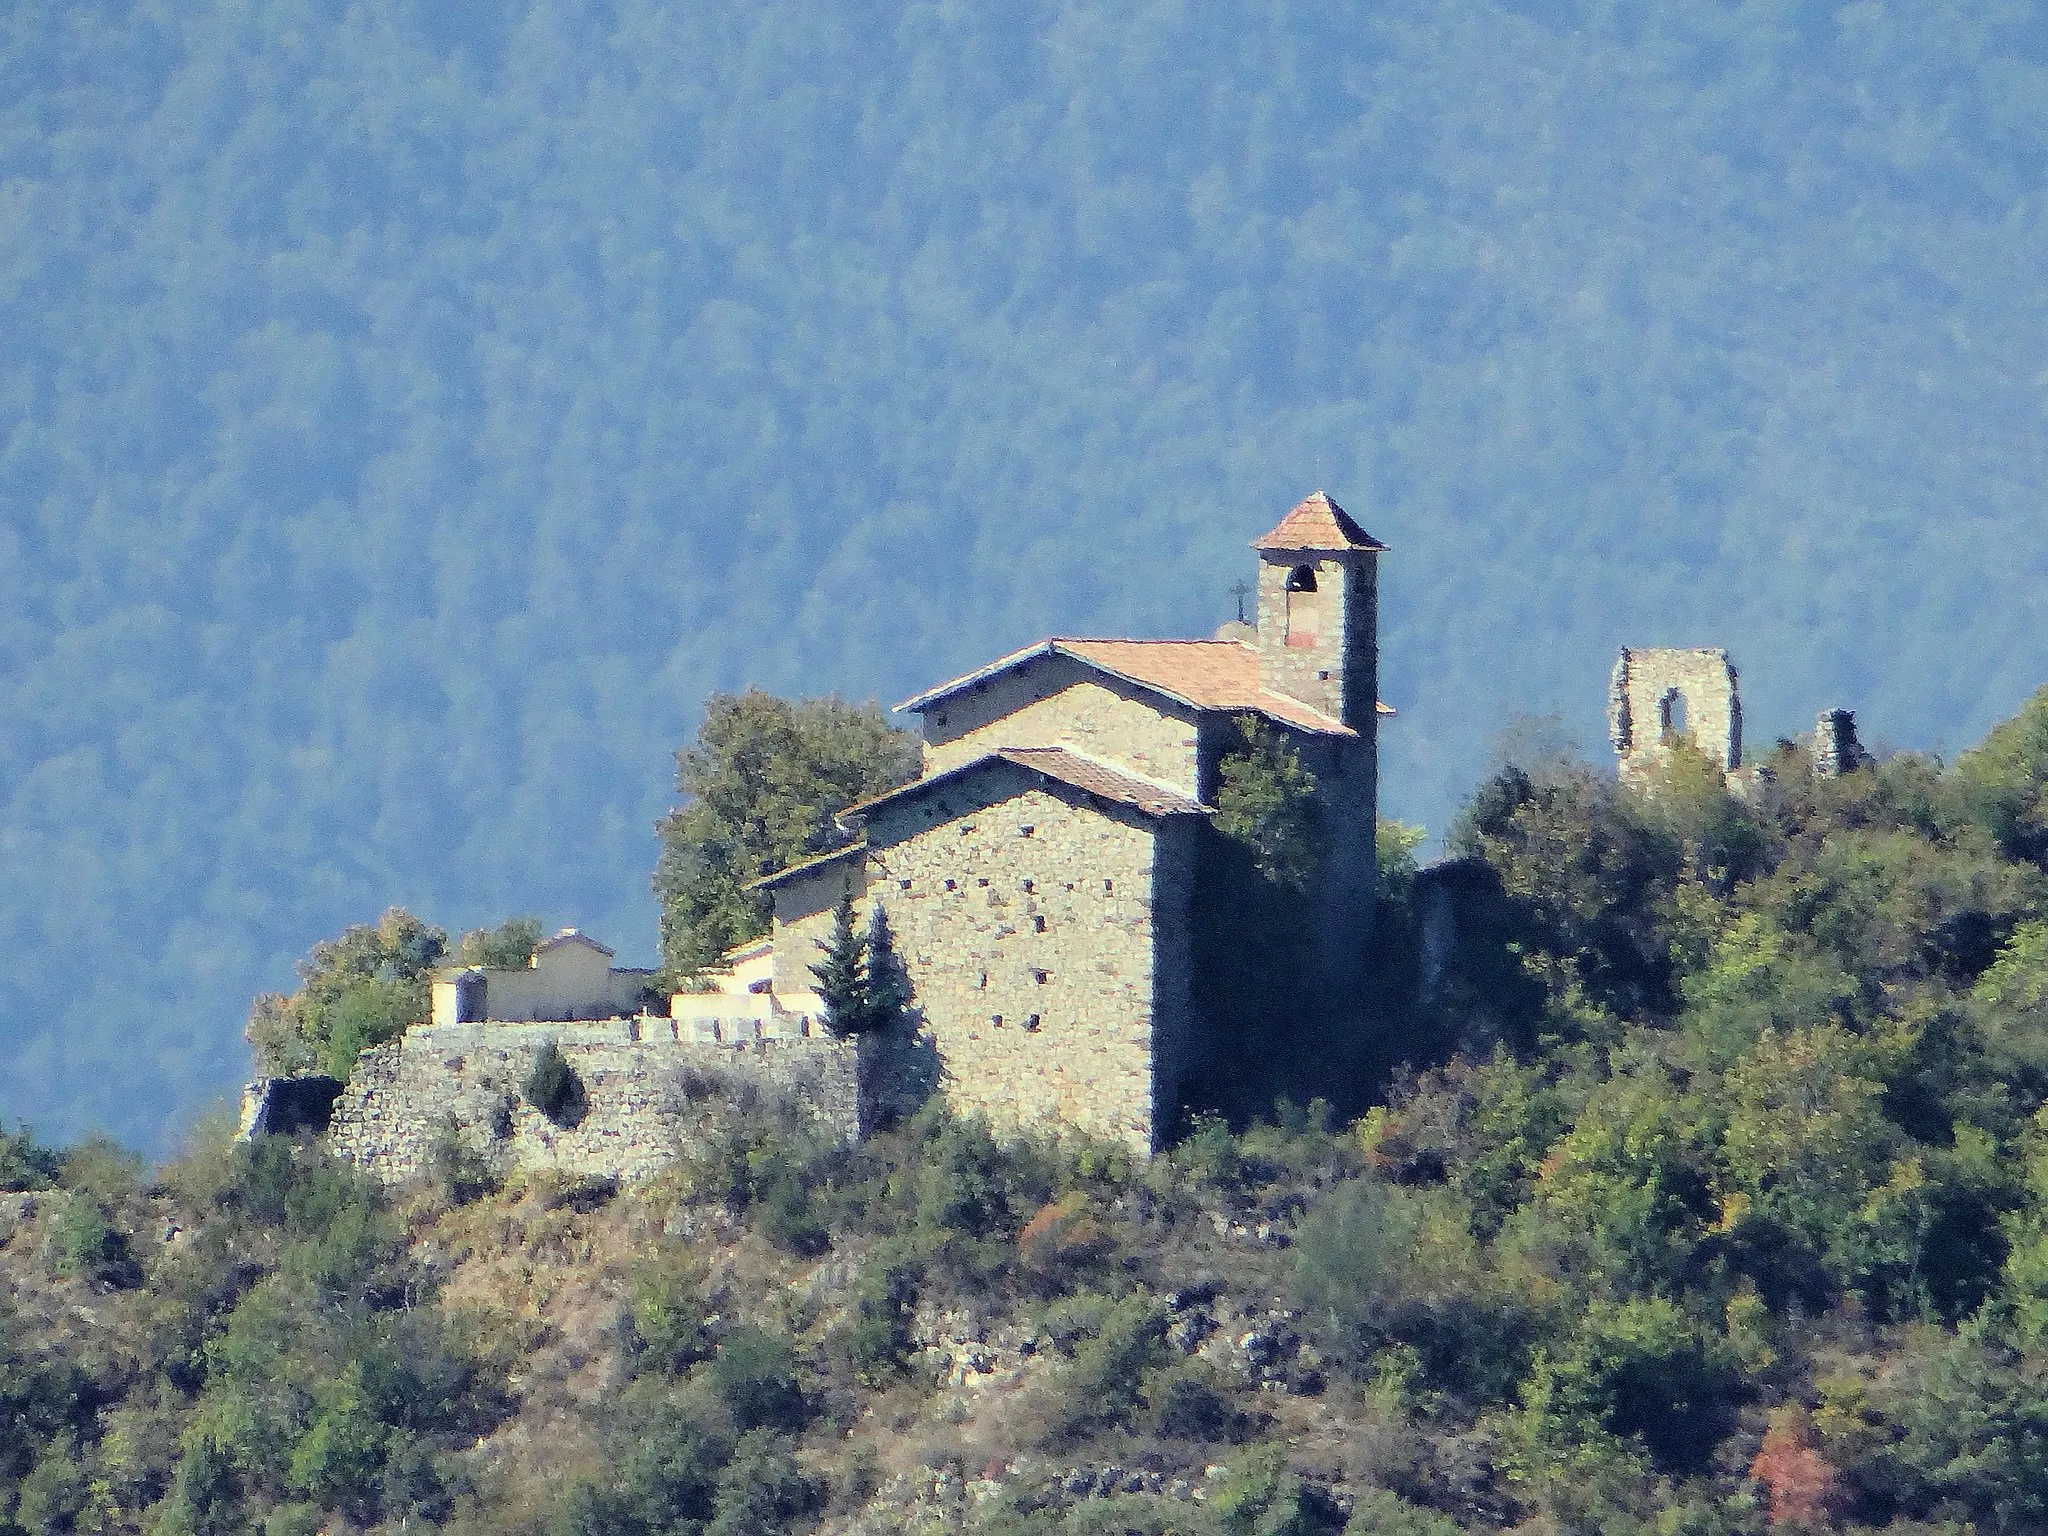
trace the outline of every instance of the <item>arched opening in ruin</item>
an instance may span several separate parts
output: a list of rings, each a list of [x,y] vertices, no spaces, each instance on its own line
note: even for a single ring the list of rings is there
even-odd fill
[[[1291,570],[1285,582],[1286,611],[1285,618],[1285,645],[1306,647],[1315,645],[1320,632],[1320,613],[1316,573],[1313,567],[1302,565]]]
[[[1666,691],[1658,702],[1660,742],[1668,746],[1680,739],[1690,739],[1686,698],[1680,690],[1674,688]]]

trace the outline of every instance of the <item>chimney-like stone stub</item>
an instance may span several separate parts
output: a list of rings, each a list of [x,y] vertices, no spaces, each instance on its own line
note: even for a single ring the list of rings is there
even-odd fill
[[[1609,729],[1624,781],[1642,781],[1657,770],[1679,737],[1687,737],[1726,773],[1741,766],[1741,709],[1737,671],[1724,648],[1642,649],[1623,648],[1609,680]]]
[[[1871,759],[1858,740],[1853,712],[1845,708],[1834,708],[1823,712],[1818,716],[1813,739],[1812,760],[1815,776],[1823,778],[1836,777],[1867,765]]]

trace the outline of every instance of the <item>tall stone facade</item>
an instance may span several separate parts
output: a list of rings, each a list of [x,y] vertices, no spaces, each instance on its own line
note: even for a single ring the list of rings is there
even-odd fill
[[[943,1066],[945,1092],[955,1107],[1007,1125],[1059,1122],[1148,1151],[1165,1132],[1196,1047],[1184,947],[1199,806],[1182,796],[1171,813],[1153,814],[1082,790],[1029,766],[1006,762],[998,770],[967,775],[870,810],[861,856],[813,866],[775,885],[777,950],[807,968],[823,949],[841,891],[851,890],[865,915],[879,905],[888,915],[915,1000],[907,1029],[927,1039]]]

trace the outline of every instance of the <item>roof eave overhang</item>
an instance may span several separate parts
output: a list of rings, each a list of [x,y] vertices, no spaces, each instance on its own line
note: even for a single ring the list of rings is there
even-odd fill
[[[1191,800],[1183,806],[1149,808],[1073,783],[1035,763],[1005,754],[1010,749],[997,748],[941,771],[900,786],[840,811],[835,818],[843,825],[866,816],[876,808],[914,797],[999,762],[1023,769],[1043,781],[1108,804],[1122,807],[1154,819],[1178,815],[1213,815],[1213,808]],[[780,879],[780,874],[766,879]]]
[[[841,847],[785,867],[743,885],[742,890],[771,890],[793,879],[816,871],[857,854],[866,854],[865,841],[857,839]],[[854,808],[838,813],[843,817]]]

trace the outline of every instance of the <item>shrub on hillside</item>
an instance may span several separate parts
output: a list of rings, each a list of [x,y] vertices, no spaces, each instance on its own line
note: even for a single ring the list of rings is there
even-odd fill
[[[61,1200],[52,1218],[49,1233],[51,1263],[56,1273],[84,1278],[102,1284],[126,1288],[141,1284],[142,1269],[132,1254],[127,1237],[112,1224],[100,1203],[88,1194],[74,1193]]]
[[[1361,1179],[1347,1182],[1310,1208],[1296,1236],[1291,1286],[1310,1326],[1319,1329],[1332,1354],[1358,1368],[1387,1344],[1407,1344],[1421,1357],[1431,1383],[1475,1401],[1498,1400],[1524,1370],[1533,1326],[1530,1297],[1496,1269],[1497,1256],[1472,1238],[1469,1210],[1453,1191],[1438,1186],[1414,1188]]]
[[[1706,1331],[1675,1304],[1658,1296],[1615,1303],[1596,1303],[1588,1309],[1575,1336],[1557,1353],[1540,1355],[1523,1392],[1527,1443],[1534,1463],[1555,1466],[1567,1461],[1575,1448],[1609,1437],[1644,1453],[1655,1467],[1668,1473],[1695,1474],[1704,1471],[1719,1440],[1734,1427],[1734,1394],[1739,1383],[1735,1363],[1724,1340]]]
[[[915,1347],[910,1321],[917,1293],[917,1266],[895,1245],[886,1245],[864,1265],[854,1284],[848,1315],[827,1338],[828,1349],[837,1364],[862,1385],[877,1390],[900,1380]]]
[[[545,1039],[536,1052],[531,1068],[522,1085],[522,1092],[527,1102],[558,1127],[570,1129],[581,1123],[588,1106],[584,1084],[553,1038]]]
[[[1048,1429],[1053,1440],[1074,1440],[1098,1430],[1128,1425],[1144,1405],[1143,1391],[1147,1372],[1164,1362],[1167,1313],[1155,1297],[1134,1295],[1106,1306],[1093,1336],[1075,1342],[1072,1360],[1055,1383],[1059,1398]]]
[[[1151,1431],[1164,1438],[1206,1442],[1232,1442],[1245,1440],[1255,1427],[1254,1417],[1237,1407],[1221,1388],[1213,1371],[1197,1363],[1162,1372],[1145,1384],[1144,1393]]]
[[[631,1276],[629,1296],[621,1322],[628,1350],[640,1367],[677,1373],[712,1353],[708,1310],[701,1293],[702,1267],[680,1246],[666,1246],[634,1268]]]
[[[37,1190],[49,1187],[61,1164],[61,1156],[56,1150],[37,1144],[29,1128],[23,1127],[10,1133],[0,1124],[0,1192]]]
[[[504,1175],[497,1161],[465,1139],[452,1116],[446,1116],[439,1124],[430,1140],[426,1160],[428,1181],[450,1205],[463,1205],[498,1191],[504,1184]]]
[[[770,1428],[793,1431],[802,1427],[806,1413],[806,1404],[793,1350],[787,1338],[744,1325],[731,1331],[722,1341],[708,1371],[710,1382],[742,1429]]]

